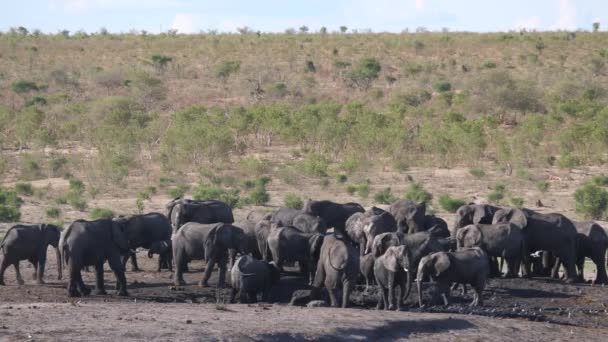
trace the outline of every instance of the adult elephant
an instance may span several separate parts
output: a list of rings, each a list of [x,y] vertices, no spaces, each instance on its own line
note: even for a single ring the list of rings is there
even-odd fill
[[[171,259],[171,250],[163,246],[162,242],[171,240],[172,229],[169,221],[165,215],[158,213],[149,213],[141,215],[134,215],[126,217],[121,217],[113,219],[124,226],[131,251],[140,248],[150,249],[154,247],[155,251],[164,253],[159,255],[159,259]],[[137,263],[136,254],[133,252],[123,257],[123,263],[126,267],[127,260],[131,259],[131,263],[132,271],[136,272],[140,270]]]
[[[475,204],[471,203],[462,206],[457,209],[456,213],[455,220],[452,232],[452,237],[455,237],[458,229],[459,229],[472,224],[492,224],[492,222],[494,215],[500,208],[498,207],[486,204]]]
[[[254,221],[247,219],[246,220],[237,222],[233,225],[242,229],[246,236],[247,242],[247,250],[251,253],[254,258],[258,259],[262,259],[262,254],[259,248],[257,241],[256,232],[255,228],[257,223]],[[235,253],[232,250],[231,253]]]
[[[183,272],[189,261],[194,260],[206,260],[206,265],[203,277],[199,284],[202,288],[208,286],[208,281],[216,263],[220,267],[218,287],[223,287],[225,283],[228,257],[228,249],[234,249],[244,255],[248,253],[247,248],[247,237],[242,229],[226,223],[204,224],[190,222],[183,225],[175,235],[172,242],[176,271],[174,275],[174,284],[177,286],[184,285]]]
[[[395,219],[397,224],[397,231],[412,234],[428,230],[434,227],[437,227],[439,236],[444,237],[448,237],[450,235],[447,223],[442,219],[433,215],[426,215],[426,203],[424,202],[416,203],[409,200],[398,200],[389,207],[389,211]]]
[[[320,256],[315,275],[311,295],[312,298],[318,298],[321,287],[325,286],[329,294],[331,306],[338,307],[339,303],[338,298],[338,293],[342,291],[341,305],[343,308],[347,307],[351,291],[356,283],[359,271],[359,256],[352,244],[345,240],[343,235],[330,234],[325,237],[321,247]]]
[[[305,283],[308,283],[315,275],[310,273],[315,271],[324,235],[319,234],[305,233],[294,227],[278,227],[271,231],[267,239],[268,245],[272,255],[273,260],[277,267],[281,270],[284,262],[295,262],[297,261],[304,276]]]
[[[279,208],[271,214],[269,220],[273,223],[283,226],[293,226],[304,232],[313,233],[325,234],[327,230],[327,223],[320,217],[311,215],[300,210],[289,208]]]
[[[62,264],[58,245],[61,232],[58,226],[47,224],[39,224],[35,225],[16,225],[11,227],[6,233],[0,245],[0,249],[3,257],[0,267],[0,285],[4,285],[4,272],[8,266],[13,265],[15,269],[17,281],[19,285],[23,285],[24,282],[19,270],[19,264],[21,260],[27,260],[34,265],[34,278],[39,285],[44,283],[44,275],[47,253],[47,249],[49,245],[54,247],[56,252],[58,272],[58,279],[62,279]]]
[[[502,208],[496,212],[493,219],[493,224],[502,223],[513,223],[522,229],[525,245],[523,256],[524,269],[522,273],[526,277],[531,277],[530,260],[530,253],[540,250],[549,251],[562,260],[566,267],[566,274],[567,282],[571,283],[577,280],[575,267],[577,255],[577,232],[575,224],[563,215],[555,213],[547,214],[542,214],[529,209]]]
[[[254,231],[259,251],[261,255],[261,259],[265,261],[272,261],[272,255],[269,249],[267,239],[270,234],[271,230],[277,227],[277,225],[268,220],[262,220],[255,224]]]
[[[126,232],[126,228],[122,223],[108,219],[101,219],[96,221],[76,220],[70,225],[63,236],[60,246],[64,261],[69,265],[70,278],[68,288],[68,294],[71,298],[89,294],[90,290],[85,286],[81,274],[82,268],[86,266],[94,266],[96,271],[96,294],[101,295],[107,294],[104,288],[104,262],[108,262],[117,279],[117,294],[123,296],[128,296],[124,266],[121,260],[121,255],[130,252],[129,243]]]
[[[517,277],[518,275],[522,253],[526,249],[524,245],[525,241],[520,227],[510,223],[503,223],[501,224],[478,224],[466,226],[458,230],[456,237],[458,249],[477,247],[482,248],[489,257],[501,257],[505,259],[507,263],[507,272],[505,277],[510,278]]]
[[[317,201],[309,200],[305,204],[303,211],[304,213],[322,218],[324,220],[328,227],[333,227],[335,231],[345,234],[345,224],[348,218],[355,213],[360,212],[365,212],[365,209],[360,204],[354,203],[347,203],[341,204],[326,200]]]
[[[201,201],[179,198],[175,198],[166,205],[167,215],[171,223],[174,235],[183,224],[189,222],[193,222],[206,224],[215,223],[234,223],[234,218],[232,208],[227,204],[221,201],[215,200],[205,200]]]
[[[383,211],[377,215],[373,209],[364,213],[354,213],[346,222],[346,232],[350,239],[357,243],[359,248],[360,254],[362,256],[371,252],[372,243],[375,236],[383,233],[392,232],[396,232],[397,226],[395,219],[390,213]]]

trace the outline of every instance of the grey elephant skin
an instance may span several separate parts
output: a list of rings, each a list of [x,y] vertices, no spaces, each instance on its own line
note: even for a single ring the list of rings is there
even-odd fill
[[[158,259],[157,270],[159,272],[164,268],[172,272],[173,270],[173,261],[172,244],[172,240],[167,240],[157,241],[151,244],[147,254],[148,258],[152,258],[155,254],[159,255]]]
[[[326,200],[316,201],[308,200],[305,204],[303,210],[304,213],[322,218],[328,226],[334,228],[334,231],[344,234],[345,230],[345,223],[350,216],[357,212],[365,212],[364,208],[359,203],[347,203],[341,204]]]
[[[358,245],[361,256],[370,253],[374,237],[380,234],[390,232],[397,232],[397,225],[395,219],[390,213],[383,211],[380,213],[371,210],[364,213],[356,213],[350,216],[346,222],[346,234]]]
[[[419,305],[423,307],[421,287],[422,280],[428,275],[435,283],[435,290],[432,295],[431,304],[441,295],[445,305],[449,305],[449,293],[452,283],[470,284],[475,292],[471,306],[479,306],[483,304],[482,295],[487,280],[489,276],[489,262],[487,254],[480,248],[476,247],[475,248],[465,249],[454,252],[440,252],[431,254],[422,258],[419,264],[416,278],[419,300]]]
[[[500,223],[512,223],[521,227],[525,242],[526,249],[523,254],[523,260],[524,267],[522,271],[523,275],[527,277],[531,276],[530,259],[530,254],[541,249],[552,253],[562,261],[565,265],[567,282],[571,283],[577,281],[575,264],[577,256],[577,231],[574,223],[563,215],[555,213],[547,214],[542,214],[529,209],[502,208],[496,212],[493,219],[493,224]]]
[[[608,278],[606,272],[606,251],[608,247],[608,235],[605,229],[596,222],[574,222],[577,232],[578,244],[576,265],[577,265],[578,272],[577,276],[579,281],[584,281],[584,270],[585,258],[590,258],[596,266],[596,277],[593,283],[604,284],[608,283]],[[559,264],[555,265],[557,269]],[[556,268],[554,274],[558,271]]]
[[[0,285],[4,285],[4,272],[8,266],[13,265],[16,273],[17,281],[22,286],[24,282],[19,270],[19,264],[21,260],[27,260],[34,265],[35,272],[34,277],[38,284],[44,284],[44,275],[47,253],[47,249],[49,245],[55,247],[58,271],[58,279],[62,279],[62,264],[58,246],[61,232],[58,226],[46,224],[40,224],[36,225],[16,225],[11,227],[6,233],[0,245],[0,249],[2,252],[2,262],[0,266]]]
[[[386,252],[375,260],[374,265],[374,274],[376,281],[380,288],[379,298],[378,302],[377,309],[383,309],[391,310],[395,309],[399,310],[409,295],[411,290],[412,281],[411,270],[411,258],[409,249],[405,245],[389,247]],[[400,289],[400,294],[395,306],[395,289],[398,285]]]
[[[129,216],[113,219],[125,227],[128,241],[131,250],[135,250],[139,248],[149,249],[153,247],[157,253],[163,253],[159,255],[159,265],[161,261],[160,259],[171,260],[171,250],[166,248],[168,243],[162,244],[161,242],[171,240],[172,229],[169,221],[165,215],[158,213],[148,213],[146,214]],[[124,256],[123,262],[126,266],[127,259],[131,259],[132,271],[139,271],[135,252]]]
[[[455,237],[458,229],[459,229],[472,224],[492,224],[494,214],[501,208],[486,204],[467,204],[458,208],[456,212],[455,220],[452,231],[452,237]]]
[[[227,204],[223,202],[215,200],[206,200],[200,201],[180,198],[176,198],[166,205],[167,215],[171,223],[174,235],[181,226],[188,222],[193,222],[206,224],[215,223],[234,223],[234,217],[231,207]]]
[[[177,286],[184,285],[183,273],[189,261],[194,260],[206,260],[206,265],[203,277],[199,284],[201,286],[208,286],[208,282],[215,264],[218,264],[219,270],[219,278],[218,287],[223,287],[225,282],[229,249],[234,249],[243,254],[247,254],[247,238],[242,229],[226,223],[204,224],[191,222],[183,225],[175,235],[172,242],[173,246],[174,259],[176,270],[174,274],[174,284]]]
[[[304,276],[305,283],[308,283],[315,275],[310,273],[315,271],[324,236],[320,234],[305,233],[294,227],[278,227],[271,230],[267,239],[267,243],[272,255],[272,258],[278,268],[282,270],[282,265],[286,262],[295,262],[297,261]]]
[[[525,241],[520,227],[506,222],[505,224],[481,224],[469,225],[458,230],[456,237],[458,249],[477,247],[482,248],[490,257],[501,257],[507,261],[507,270],[506,277],[511,278],[518,276],[521,259],[523,251],[528,249],[524,245]]]
[[[245,234],[247,239],[248,251],[257,259],[263,259],[263,256],[260,250],[257,242],[256,231],[255,229],[257,222],[252,220],[246,219],[247,220],[237,222],[233,225],[242,229]],[[236,253],[232,249],[231,254]]]
[[[273,223],[275,223],[281,226],[293,226],[306,233],[314,233],[325,234],[327,230],[327,223],[320,217],[311,215],[300,210],[289,208],[280,208],[272,213],[269,220]]]
[[[321,287],[325,286],[328,292],[332,306],[337,307],[340,305],[344,308],[348,306],[350,294],[353,288],[356,283],[359,271],[359,254],[349,241],[345,241],[345,237],[334,234],[330,234],[325,237],[321,248],[319,261],[317,267],[310,297],[314,299],[318,298]],[[342,292],[341,303],[338,300],[340,291]]]
[[[70,277],[68,288],[68,296],[73,297],[90,294],[90,290],[85,286],[81,274],[81,269],[86,266],[94,266],[96,273],[96,294],[101,295],[106,294],[104,287],[104,272],[103,265],[107,260],[117,279],[117,293],[122,296],[128,296],[124,266],[121,260],[121,254],[125,254],[130,252],[125,226],[108,218],[94,221],[76,220],[67,228],[60,244],[60,249],[64,260],[69,266]]]
[[[259,252],[260,252],[262,260],[267,261],[272,261],[272,255],[269,248],[267,239],[270,234],[271,230],[277,227],[275,224],[268,220],[261,220],[254,226],[254,230]]]
[[[399,232],[412,234],[428,230],[432,228],[438,229],[438,237],[450,237],[450,232],[447,223],[442,219],[433,215],[426,215],[426,202],[415,203],[409,200],[398,200],[389,207],[389,211],[395,219],[397,224],[397,231]]]
[[[231,280],[232,290],[230,302],[234,302],[238,297],[239,303],[253,303],[257,302],[257,297],[258,293],[262,293],[262,301],[268,302],[269,300],[272,287],[278,283],[280,279],[280,270],[274,266],[274,264],[259,260],[249,255],[244,255],[237,259],[231,270]]]

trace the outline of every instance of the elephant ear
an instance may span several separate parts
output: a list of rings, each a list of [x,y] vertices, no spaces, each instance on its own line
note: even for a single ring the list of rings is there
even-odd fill
[[[118,246],[120,250],[124,251],[128,251],[130,248],[128,239],[125,232],[124,225],[122,222],[111,221],[111,238],[114,243]]]
[[[388,271],[393,272],[397,272],[398,266],[398,262],[397,258],[396,247],[391,247],[387,249],[387,250],[384,254],[382,258],[383,258],[383,265]]]
[[[506,208],[497,211],[494,216],[493,224],[500,223],[511,223],[517,226],[521,229],[524,229],[527,225],[527,218],[525,214],[521,209],[511,208]]]
[[[372,245],[372,253],[374,257],[375,258],[380,257],[385,252],[384,247],[385,243],[389,240],[391,239],[390,234],[380,234],[374,238]]]
[[[441,253],[437,253],[434,255],[435,261],[435,272],[436,270],[435,276],[438,277],[450,267],[450,259],[447,253],[443,252],[439,252]]]
[[[208,262],[214,253],[215,251],[215,247],[218,239],[219,231],[221,227],[221,225],[217,225],[211,229],[204,243],[204,247],[205,261]]]
[[[458,231],[457,235],[457,239],[458,247],[470,247],[481,246],[482,238],[482,232],[477,226],[473,225],[469,225]],[[464,240],[467,239],[471,243],[464,246]]]

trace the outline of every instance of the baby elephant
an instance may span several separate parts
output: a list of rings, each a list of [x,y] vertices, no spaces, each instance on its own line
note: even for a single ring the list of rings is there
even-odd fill
[[[428,255],[422,258],[419,264],[417,275],[417,286],[420,306],[423,307],[422,300],[421,283],[427,274],[436,282],[436,290],[432,296],[431,302],[432,304],[438,295],[442,295],[445,306],[449,304],[448,299],[449,293],[452,283],[458,283],[469,284],[474,288],[475,292],[471,306],[478,306],[482,305],[482,293],[489,275],[489,262],[487,254],[479,247],[459,250],[455,252],[439,252]]]
[[[148,257],[152,258],[154,254],[158,254],[159,256],[158,260],[157,271],[160,272],[162,268],[168,269],[171,273],[173,270],[173,261],[172,244],[172,240],[165,240],[163,241],[155,241],[150,247],[148,251]]]
[[[396,309],[399,310],[402,303],[406,300],[410,293],[412,281],[410,269],[411,265],[411,258],[409,250],[405,245],[389,247],[384,254],[376,259],[374,263],[374,274],[381,291],[378,302],[377,309],[382,309],[391,310],[395,309],[394,299],[396,286],[400,286],[400,296],[397,302]]]
[[[270,263],[256,259],[249,255],[245,255],[237,259],[231,270],[231,274],[232,292],[230,301],[234,302],[236,297],[239,296],[239,302],[244,303],[249,302],[253,303],[257,302],[257,294],[262,291],[262,301],[267,302],[269,298],[271,288],[280,280],[280,271],[271,261]]]

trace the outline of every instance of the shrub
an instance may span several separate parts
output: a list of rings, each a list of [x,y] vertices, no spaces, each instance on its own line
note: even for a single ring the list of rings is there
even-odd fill
[[[311,176],[320,177],[326,177],[329,164],[328,160],[324,156],[317,154],[308,154],[303,162],[304,170],[305,173]]]
[[[303,208],[304,203],[301,197],[297,196],[298,195],[291,193],[289,193],[285,196],[284,201],[284,206],[288,208],[297,209],[299,210]]]
[[[336,181],[341,184],[347,183],[345,182],[349,179],[348,178],[347,176],[343,174],[340,174],[336,176]]]
[[[18,183],[16,184],[15,185],[15,191],[19,194],[26,196],[32,196],[34,192],[31,184],[29,183]]]
[[[89,213],[89,215],[90,219],[94,220],[101,219],[110,219],[114,217],[114,212],[111,210],[107,208],[93,208]]]
[[[374,58],[365,58],[359,62],[359,63],[351,72],[349,76],[350,80],[358,87],[365,89],[369,88],[371,82],[377,78],[381,69],[380,63]]]
[[[369,184],[368,182],[366,182],[359,184],[357,187],[357,191],[356,191],[359,197],[363,198],[367,198],[369,195],[370,191]]]
[[[513,207],[521,208],[524,206],[524,202],[525,202],[523,198],[519,197],[511,197],[510,199],[511,205],[515,206]]]
[[[154,186],[148,186],[145,188],[145,192],[149,194],[149,195],[153,195],[157,193],[157,188]]]
[[[597,185],[591,182],[588,182],[574,192],[575,206],[576,211],[587,218],[594,219],[603,219],[608,208],[608,191]]]
[[[254,156],[249,156],[244,158],[239,161],[239,165],[242,170],[253,176],[258,176],[270,172],[270,162],[267,160],[258,158]]]
[[[592,182],[597,185],[600,186],[608,186],[608,176],[604,175],[601,175],[593,177]]]
[[[405,195],[405,198],[412,201],[419,202],[430,202],[432,199],[432,194],[426,191],[420,183],[412,183],[408,188]]]
[[[287,87],[285,83],[283,82],[276,82],[269,87],[268,91],[271,95],[276,97],[281,98],[287,95],[288,93]]]
[[[143,199],[141,198],[137,198],[136,200],[136,204],[137,212],[140,214],[142,214],[145,208],[145,204]]]
[[[241,62],[239,61],[225,61],[217,67],[216,73],[216,77],[225,80],[231,75],[238,72],[240,69]]]
[[[23,202],[21,198],[19,197],[15,191],[10,191],[1,187],[0,188],[0,222],[12,222],[19,221],[20,217],[20,212],[19,208]]]
[[[91,187],[89,190],[89,194],[93,200],[94,199],[98,196],[98,195],[100,191],[97,187]]]
[[[347,185],[346,190],[348,194],[353,195],[354,195],[354,194],[357,190],[357,186],[355,185],[349,184],[351,185]]]
[[[70,178],[69,183],[69,187],[70,191],[72,191],[76,193],[81,194],[84,192],[85,188],[85,187],[84,183],[80,180],[76,178]]]
[[[188,185],[184,184],[180,184],[173,187],[168,191],[169,195],[173,198],[179,197],[183,197],[190,187]]]
[[[390,187],[387,187],[382,190],[374,195],[374,201],[381,204],[390,204],[394,203],[397,199],[396,196],[393,195]]]
[[[211,199],[223,201],[232,207],[235,208],[239,207],[242,203],[238,189],[225,189],[218,185],[211,184],[201,183],[194,189],[193,194],[193,198],[196,200],[207,200]]]
[[[438,200],[440,207],[446,211],[451,213],[455,213],[460,206],[467,204],[465,203],[467,202],[462,199],[457,198],[453,198],[446,194],[440,196]]]
[[[55,177],[61,174],[68,162],[67,158],[63,157],[53,157],[53,158],[49,160],[49,168],[51,172],[51,175]]]
[[[26,180],[33,180],[41,178],[42,176],[41,168],[37,160],[33,156],[29,155],[23,155],[21,158],[21,179]]]
[[[482,68],[489,69],[493,69],[497,67],[497,65],[494,61],[488,60],[489,61],[485,61],[482,65]]]
[[[156,69],[160,72],[165,70],[169,62],[171,62],[174,58],[170,57],[164,55],[156,54],[151,57],[151,60]]]
[[[580,165],[580,160],[576,157],[571,155],[571,154],[565,153],[567,154],[562,154],[558,160],[557,164],[560,168],[569,169],[573,168]]]
[[[441,93],[448,92],[451,90],[451,84],[447,81],[440,81],[434,84],[434,88],[436,91]]]
[[[479,179],[483,178],[485,176],[485,172],[483,169],[479,168],[473,168],[469,170],[469,172],[474,178]]]
[[[0,222],[15,222],[20,220],[20,212],[18,208],[11,207],[3,205],[0,205]]]
[[[52,208],[47,208],[46,212],[46,216],[50,218],[57,218],[59,217],[61,213],[60,209],[55,207],[50,207]]]
[[[22,94],[27,93],[31,91],[38,91],[39,89],[35,82],[26,80],[18,80],[12,83],[11,89],[18,94]]]
[[[537,189],[541,192],[544,193],[546,193],[548,190],[550,186],[550,183],[546,181],[538,181],[536,184]]]
[[[174,180],[168,177],[160,177],[159,180],[159,186],[160,188],[164,188],[168,186],[169,185],[174,183]]]
[[[497,203],[501,201],[504,197],[505,195],[506,187],[502,184],[496,184],[492,192],[488,195],[488,199],[492,202]]]
[[[87,207],[87,203],[81,196],[81,194],[73,191],[71,191],[67,194],[66,198],[66,202],[73,208],[80,211],[84,211]]]

